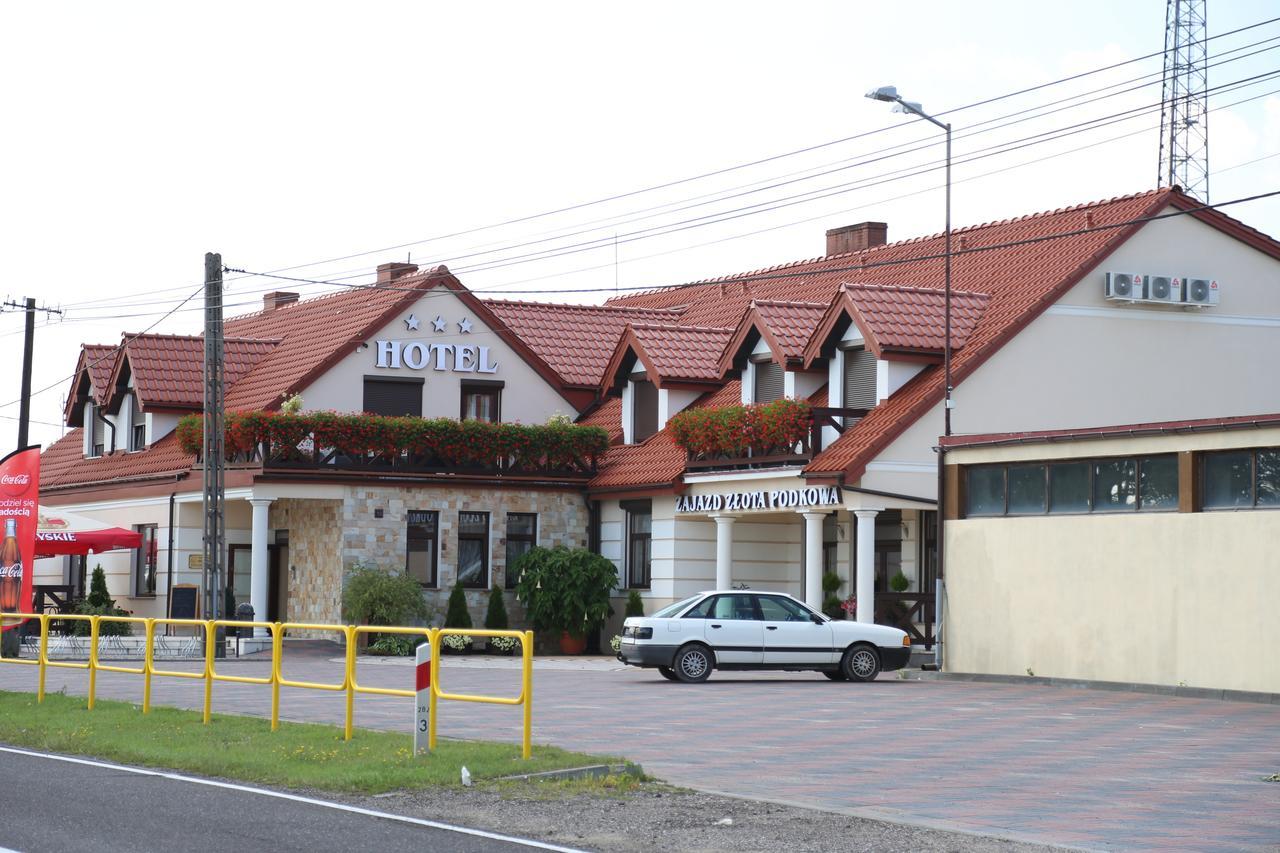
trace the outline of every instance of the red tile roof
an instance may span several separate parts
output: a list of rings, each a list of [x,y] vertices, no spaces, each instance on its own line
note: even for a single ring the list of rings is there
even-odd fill
[[[111,345],[83,344],[72,379],[71,388],[66,397],[63,416],[64,423],[75,425],[81,422],[79,397],[82,386],[93,389],[92,397],[96,405],[101,406],[106,399],[119,348]]]
[[[608,398],[599,406],[577,421],[581,424],[599,426],[607,430],[609,434],[611,444],[616,444],[621,442],[623,438],[622,419],[622,402],[620,397],[614,396]]]
[[[135,390],[144,408],[168,408],[201,409],[203,405],[204,373],[204,342],[202,336],[144,334],[133,336],[126,335],[123,358],[118,361],[115,374],[119,374],[127,360]],[[236,338],[224,338],[224,379],[226,387],[231,388],[279,344],[279,340],[259,340]]]
[[[768,330],[781,350],[780,355],[787,360],[796,360],[800,358],[809,339],[827,307],[827,303],[771,300],[753,300],[751,304],[755,315]]]
[[[83,454],[83,430],[78,428],[70,431],[41,454],[41,494],[62,489],[102,484],[114,484],[147,479],[167,479],[190,471],[195,458],[179,449],[176,433],[170,433],[145,450],[131,453],[121,451],[95,458],[85,458]]]
[[[611,354],[627,323],[677,323],[679,311],[613,306],[568,305],[488,299],[482,301],[509,330],[519,337],[554,369],[565,384],[595,388],[600,384]]]
[[[732,329],[688,326],[658,325],[637,323],[628,325],[636,342],[642,349],[642,358],[656,371],[659,383],[670,381],[718,381],[722,376],[718,364],[720,355],[732,333]]]

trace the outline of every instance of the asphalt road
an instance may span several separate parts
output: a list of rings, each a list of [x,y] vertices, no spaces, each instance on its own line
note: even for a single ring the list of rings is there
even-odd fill
[[[231,786],[223,787],[168,774],[0,751],[0,847],[23,853],[65,853],[70,850],[119,851],[269,851],[273,853],[377,850],[383,853],[400,851],[456,853],[566,849],[448,830],[321,804],[275,796]]]

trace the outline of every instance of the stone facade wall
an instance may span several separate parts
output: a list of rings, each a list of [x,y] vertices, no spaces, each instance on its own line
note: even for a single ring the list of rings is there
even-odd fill
[[[424,590],[424,596],[435,613],[435,623],[442,624],[456,573],[458,514],[462,511],[489,512],[489,584],[505,588],[506,562],[506,517],[509,512],[537,513],[537,545],[546,546],[586,547],[588,516],[581,493],[568,491],[518,491],[485,487],[430,487],[361,485],[349,487],[342,502],[281,498],[271,504],[271,528],[289,530],[289,621],[340,623],[340,593],[345,570],[356,561],[398,571],[404,570],[406,555],[406,519],[408,510],[431,510],[439,512],[437,567],[438,588]],[[474,625],[481,627],[487,607],[488,590],[476,589],[465,592]],[[524,612],[511,591],[505,592],[506,605],[513,629],[523,627]]]
[[[330,500],[278,499],[271,503],[269,521],[272,530],[289,530],[288,566],[281,569],[288,573],[288,601],[286,609],[289,621],[332,624],[342,624],[340,600],[345,561],[343,552],[342,503]]]

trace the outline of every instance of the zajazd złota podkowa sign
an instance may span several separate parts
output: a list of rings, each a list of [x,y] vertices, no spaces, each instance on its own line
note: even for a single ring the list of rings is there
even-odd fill
[[[838,505],[842,502],[838,487],[820,486],[794,489],[772,490],[762,490],[721,494],[693,495],[681,495],[676,498],[676,512],[696,513],[731,511],[787,509]]]

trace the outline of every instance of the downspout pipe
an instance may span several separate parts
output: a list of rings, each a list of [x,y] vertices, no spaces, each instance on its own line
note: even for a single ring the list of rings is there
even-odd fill
[[[111,441],[109,453],[113,452],[116,448],[116,427],[114,423],[103,415],[101,408],[95,405],[93,408],[94,417],[104,423],[111,430]]]
[[[945,584],[944,574],[945,532],[945,520],[948,509],[946,497],[945,464],[946,448],[940,445],[936,449],[938,456],[938,498],[936,542],[935,603],[935,666],[938,671],[943,671],[945,661],[944,654],[943,627]]]
[[[172,613],[172,597],[174,562],[175,528],[176,490],[169,495],[168,528],[167,582],[166,589],[166,614],[171,617]]]

